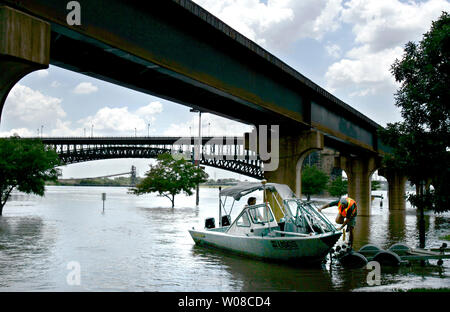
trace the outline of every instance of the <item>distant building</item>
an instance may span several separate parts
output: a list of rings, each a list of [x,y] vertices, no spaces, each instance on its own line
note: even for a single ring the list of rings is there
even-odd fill
[[[330,179],[334,180],[337,177],[342,176],[342,169],[334,167],[334,163],[335,157],[339,156],[339,152],[331,149],[324,148],[323,150],[311,153],[307,155],[303,163],[303,167],[308,165],[309,166],[315,166],[330,176]]]

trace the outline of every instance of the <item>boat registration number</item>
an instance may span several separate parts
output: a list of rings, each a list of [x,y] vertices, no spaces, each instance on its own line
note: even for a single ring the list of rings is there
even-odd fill
[[[270,242],[275,249],[286,249],[290,250],[294,249],[298,249],[298,247],[295,241],[287,241],[275,240]]]

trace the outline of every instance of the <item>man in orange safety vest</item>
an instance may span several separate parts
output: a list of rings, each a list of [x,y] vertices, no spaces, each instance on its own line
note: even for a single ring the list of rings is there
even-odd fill
[[[331,202],[325,205],[318,209],[319,212],[329,207],[338,206],[338,214],[335,220],[337,224],[341,224],[339,230],[342,230],[346,225],[347,227],[346,231],[350,233],[349,236],[349,244],[351,248],[353,244],[354,233],[353,235],[353,230],[356,225],[357,207],[356,201],[349,197],[341,197],[339,200]]]

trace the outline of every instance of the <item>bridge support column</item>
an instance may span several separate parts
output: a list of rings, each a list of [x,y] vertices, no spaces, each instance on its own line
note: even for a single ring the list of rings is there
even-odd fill
[[[388,182],[388,192],[389,210],[405,210],[406,206],[405,192],[405,188],[407,177],[400,173],[393,170],[387,170],[383,168],[378,171],[378,174],[386,178]]]
[[[336,161],[336,167],[339,167],[346,172],[348,180],[348,196],[356,200],[358,208],[358,215],[365,216],[370,215],[371,193],[371,183],[370,178],[372,174],[379,166],[377,159],[374,157],[354,157],[341,155],[335,159]]]
[[[316,131],[307,131],[303,133],[295,135],[280,135],[279,142],[279,160],[277,169],[273,171],[265,171],[264,175],[268,182],[287,184],[295,193],[299,198],[301,195],[301,168],[304,160],[307,154],[315,150],[322,150],[324,146],[324,135]]]
[[[32,71],[48,68],[50,57],[50,24],[21,12],[5,6],[0,6],[0,120],[3,106],[9,92],[20,79]]]

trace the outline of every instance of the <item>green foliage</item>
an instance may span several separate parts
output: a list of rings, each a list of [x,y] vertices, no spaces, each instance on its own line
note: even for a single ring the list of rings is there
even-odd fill
[[[328,191],[332,197],[340,197],[343,195],[348,193],[348,182],[347,180],[343,180],[342,177],[338,177],[334,180],[330,181],[329,185],[328,186]]]
[[[41,196],[44,195],[46,181],[56,181],[60,173],[56,168],[60,163],[57,153],[52,149],[46,148],[40,140],[30,139],[21,139],[18,137],[0,138],[0,190],[1,194],[0,207],[0,215],[13,189],[30,194],[31,193]]]
[[[170,199],[172,203],[172,209],[174,206],[174,196],[183,192],[188,195],[193,195],[193,189],[199,184],[207,181],[208,176],[204,171],[193,164],[189,161],[184,159],[174,159],[171,154],[166,153],[158,156],[158,161],[156,165],[150,166],[150,170],[146,174],[145,178],[134,188],[130,189],[131,192],[138,195],[155,192]]]
[[[318,194],[327,188],[327,184],[330,177],[325,173],[321,171],[315,166],[305,166],[302,170],[302,193],[307,195],[309,201],[310,195],[314,194]]]
[[[418,44],[412,42],[406,43],[405,52],[401,60],[396,60],[391,69],[396,81],[402,85],[395,95],[396,104],[401,110],[403,121],[391,124],[379,132],[382,141],[393,148],[392,153],[384,157],[384,165],[389,169],[393,169],[405,174],[414,185],[418,186],[423,181],[430,181],[434,187],[433,191],[428,190],[423,194],[410,195],[409,200],[414,206],[422,208],[427,207],[437,212],[442,212],[450,209],[450,152],[450,23],[450,15],[444,11],[440,18],[432,23],[430,31],[426,33]]]
[[[373,191],[377,190],[381,188],[381,183],[378,181],[375,180],[371,181],[371,191]]]

